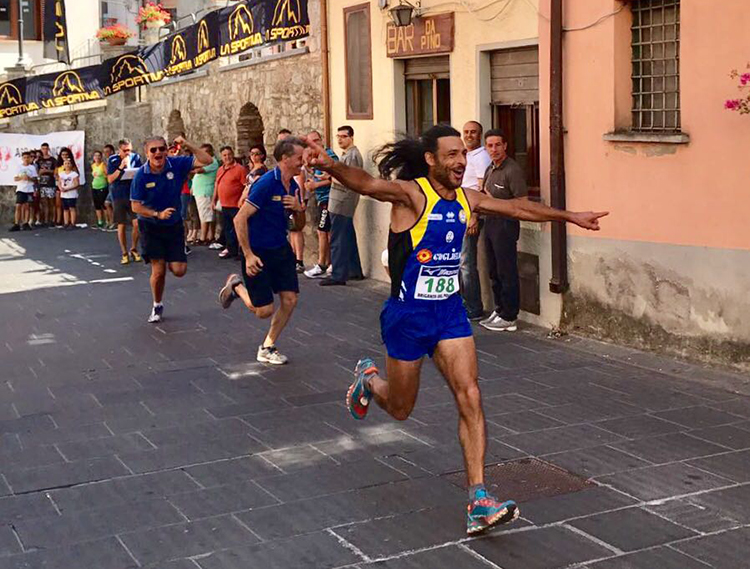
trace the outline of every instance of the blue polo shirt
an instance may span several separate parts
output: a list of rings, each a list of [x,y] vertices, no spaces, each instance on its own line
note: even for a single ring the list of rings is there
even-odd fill
[[[299,191],[295,179],[290,180],[290,188],[288,193],[282,183],[280,169],[277,167],[263,175],[252,185],[246,201],[258,210],[254,215],[249,218],[248,224],[250,236],[250,245],[252,249],[267,249],[283,247],[287,244],[287,237],[288,221],[282,199],[285,195],[294,195]]]
[[[119,179],[110,185],[113,200],[126,200],[130,198],[131,180],[123,180]],[[114,174],[117,170],[121,162],[121,158],[118,154],[114,154],[109,159],[107,165],[107,171],[108,175]],[[142,166],[142,161],[140,157],[137,153],[130,153],[130,168],[138,168]]]
[[[181,190],[194,164],[194,156],[177,156],[173,157],[167,157],[164,169],[158,173],[152,173],[149,162],[142,166],[134,176],[130,193],[130,199],[141,203],[145,206],[159,212],[171,207],[176,209],[169,219],[161,220],[155,218],[138,216],[138,218],[150,223],[164,226],[176,224],[182,222],[181,211]]]

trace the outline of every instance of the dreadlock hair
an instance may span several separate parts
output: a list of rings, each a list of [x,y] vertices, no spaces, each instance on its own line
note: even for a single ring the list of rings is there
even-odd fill
[[[443,137],[461,137],[460,133],[450,125],[442,124],[431,127],[417,139],[404,134],[395,142],[384,145],[375,152],[374,156],[381,177],[389,180],[394,172],[398,180],[413,180],[420,177],[427,177],[429,168],[424,156],[425,152],[436,153],[439,139]]]

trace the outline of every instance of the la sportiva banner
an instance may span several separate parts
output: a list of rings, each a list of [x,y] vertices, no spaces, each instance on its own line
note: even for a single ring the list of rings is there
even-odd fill
[[[211,12],[194,24],[171,34],[157,43],[104,61],[100,64],[37,76],[17,79],[0,84],[0,119],[39,110],[98,100],[121,91],[161,81],[167,78],[189,73],[220,57],[235,55],[256,47],[306,37],[310,30],[307,0],[247,0],[235,5]]]

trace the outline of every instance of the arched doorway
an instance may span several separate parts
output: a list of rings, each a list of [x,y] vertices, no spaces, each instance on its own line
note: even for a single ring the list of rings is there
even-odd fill
[[[256,144],[263,144],[263,140],[264,127],[262,119],[257,107],[251,103],[246,103],[240,110],[237,122],[237,136],[236,151],[238,156],[246,157],[250,147]]]
[[[180,110],[172,110],[169,116],[167,126],[167,138],[170,143],[179,135],[185,135],[186,131],[184,122]]]

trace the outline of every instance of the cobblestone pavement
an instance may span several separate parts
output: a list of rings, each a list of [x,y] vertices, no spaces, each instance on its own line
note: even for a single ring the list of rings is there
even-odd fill
[[[531,569],[579,567],[594,569],[690,569],[746,567],[750,552],[750,406],[746,378],[580,340],[547,340],[538,329],[498,336],[478,330],[481,382],[490,435],[488,458],[493,489],[500,495],[515,494],[521,503],[522,519],[510,528],[467,540],[461,455],[456,436],[456,414],[451,395],[431,364],[425,366],[419,400],[412,418],[399,424],[375,409],[364,423],[350,419],[343,404],[353,365],[365,353],[384,359],[376,325],[385,287],[367,282],[333,290],[303,282],[300,305],[280,344],[292,363],[275,369],[253,360],[264,329],[237,304],[225,312],[218,307],[216,291],[233,265],[202,249],[192,254],[186,279],[168,279],[165,323],[146,325],[150,302],[145,266],[120,267],[114,234],[86,230],[68,232],[47,230],[0,238],[0,569],[120,569],[139,567],[166,569],[326,568]]]

